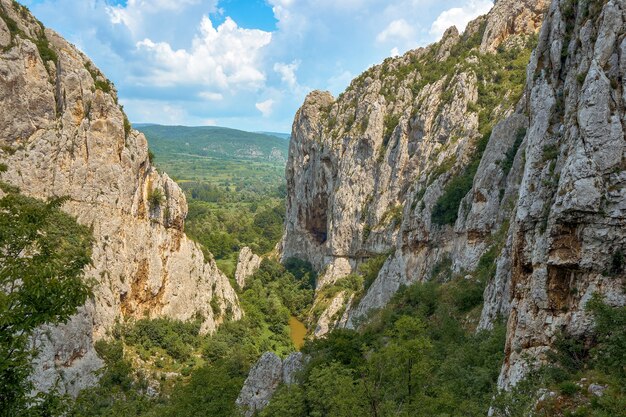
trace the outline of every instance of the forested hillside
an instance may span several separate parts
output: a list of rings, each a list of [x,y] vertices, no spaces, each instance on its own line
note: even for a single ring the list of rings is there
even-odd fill
[[[184,191],[189,205],[185,229],[189,236],[201,244],[203,248],[215,258],[222,271],[233,277],[239,250],[246,245],[256,253],[263,254],[271,252],[281,236],[284,219],[285,180],[284,173],[289,138],[273,136],[281,134],[262,134],[218,127],[201,127],[138,125],[139,129],[146,135],[153,160],[158,169],[171,175]]]

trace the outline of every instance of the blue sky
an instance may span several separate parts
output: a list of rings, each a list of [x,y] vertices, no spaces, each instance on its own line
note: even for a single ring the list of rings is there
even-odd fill
[[[247,130],[290,131],[294,114],[308,92],[314,89],[328,90],[336,95],[345,89],[352,78],[385,58],[438,40],[445,29],[454,24],[462,30],[468,21],[490,9],[493,0],[177,0],[20,0],[45,24],[58,32],[85,52],[116,85],[122,103],[132,122],[195,125],[219,125]]]

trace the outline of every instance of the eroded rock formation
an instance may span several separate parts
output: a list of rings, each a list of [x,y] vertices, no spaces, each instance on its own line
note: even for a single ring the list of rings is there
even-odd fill
[[[499,385],[507,388],[527,372],[526,355],[541,361],[559,330],[584,335],[592,324],[584,311],[585,302],[597,291],[612,305],[625,305],[623,255],[626,244],[624,136],[625,128],[626,26],[624,2],[618,0],[591,2],[573,0],[529,1],[499,0],[490,13],[470,23],[463,35],[451,28],[440,42],[384,62],[359,76],[337,100],[325,92],[311,92],[295,117],[287,171],[288,191],[286,229],[282,244],[282,256],[309,259],[320,272],[318,291],[359,270],[358,265],[377,255],[390,253],[378,276],[358,303],[349,306],[345,325],[352,326],[374,309],[385,305],[401,285],[430,279],[442,270],[471,275],[486,252],[494,251],[498,270],[487,286],[480,327],[488,329],[499,315],[508,319],[506,358]]]
[[[236,401],[236,403],[242,410],[246,417],[250,417],[267,406],[277,388],[282,384],[291,384],[295,383],[298,372],[302,371],[304,365],[307,359],[302,353],[296,352],[291,354],[282,360],[275,354],[271,352],[265,352],[250,371],[242,389]]]
[[[149,161],[146,137],[131,128],[118,102],[116,90],[89,59],[51,30],[45,29],[25,8],[10,0],[0,0],[0,161],[9,167],[0,179],[19,188],[23,194],[41,198],[66,195],[69,199],[63,208],[93,230],[95,241],[91,266],[86,271],[86,279],[94,281],[94,297],[65,325],[42,330],[33,341],[42,350],[35,367],[35,381],[39,389],[46,390],[60,380],[60,390],[73,394],[96,380],[92,372],[102,365],[93,348],[93,341],[105,337],[115,321],[133,318],[165,316],[185,320],[201,315],[203,332],[213,331],[224,319],[241,317],[237,297],[227,278],[220,272],[212,259],[205,259],[199,247],[185,236],[183,229],[187,206],[184,194],[168,176],[157,172]],[[216,299],[223,315],[216,316],[209,304]]]
[[[257,255],[253,253],[249,247],[243,247],[240,251],[236,268],[235,275],[235,279],[241,289],[245,287],[246,279],[252,275],[257,271],[260,266],[261,262],[261,258]]]

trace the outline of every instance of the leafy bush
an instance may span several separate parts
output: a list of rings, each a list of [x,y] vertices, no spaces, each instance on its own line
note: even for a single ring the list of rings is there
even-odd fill
[[[373,257],[369,259],[365,262],[359,266],[359,272],[363,277],[363,291],[366,292],[377,278],[379,273],[387,259],[388,259],[391,253],[384,253]]]
[[[160,206],[163,201],[164,201],[165,197],[161,190],[159,188],[155,188],[151,190],[150,190],[148,194],[147,200],[149,204],[151,209],[155,209]]]
[[[440,225],[451,225],[455,223],[458,217],[458,211],[462,200],[472,188],[474,177],[471,170],[466,170],[460,175],[455,177],[445,186],[443,195],[437,201],[432,211],[431,218],[434,223]]]
[[[55,64],[58,60],[58,56],[56,52],[52,49],[43,29],[42,27],[37,39],[36,38],[34,42],[38,50],[40,55],[43,62],[47,64],[48,61],[53,61]]]
[[[105,93],[110,93],[111,91],[111,85],[109,81],[108,80],[96,79],[95,82],[95,88]]]
[[[399,115],[395,114],[386,114],[384,118],[383,131],[383,146],[386,148],[394,131],[397,126],[399,122]]]
[[[45,324],[65,323],[91,295],[90,285],[83,281],[83,268],[91,262],[92,237],[89,229],[76,223],[75,219],[60,210],[65,199],[57,199],[45,202],[18,194],[0,182],[0,186],[6,193],[0,200],[0,294],[0,409],[3,415],[25,415],[32,410],[59,404],[54,394],[42,399],[31,397],[32,382],[29,378],[32,368],[31,361],[36,352],[29,340],[35,329]]]
[[[188,322],[177,321],[167,318],[151,319],[145,319],[139,320],[135,323],[127,327],[124,332],[124,340],[128,345],[140,347],[151,354],[155,354],[159,348],[163,350],[175,360],[182,361],[189,359],[194,346],[199,346],[199,340],[200,320]]]
[[[132,126],[126,114],[125,114],[122,109],[123,115],[123,123],[125,135],[125,137],[128,137],[132,129]],[[149,162],[152,163],[154,159],[154,154],[149,150],[148,152]]]

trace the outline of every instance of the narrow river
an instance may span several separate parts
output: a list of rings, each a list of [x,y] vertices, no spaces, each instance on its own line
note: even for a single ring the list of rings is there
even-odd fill
[[[297,350],[299,350],[303,345],[307,330],[303,323],[293,316],[291,316],[289,320],[290,334],[291,339]]]

